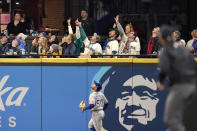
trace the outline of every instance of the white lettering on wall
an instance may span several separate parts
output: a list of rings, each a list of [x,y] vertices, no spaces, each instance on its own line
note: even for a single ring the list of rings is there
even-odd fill
[[[26,94],[29,89],[28,87],[18,87],[14,89],[14,87],[10,87],[4,88],[4,86],[7,81],[9,77],[9,75],[7,75],[3,77],[0,82],[0,111],[6,111],[5,106],[9,107],[10,106],[21,106],[23,100]],[[9,92],[7,99],[6,98],[5,102],[3,102],[2,97],[3,96],[8,93]],[[13,99],[16,94],[17,94],[19,93],[18,97],[14,100]]]
[[[9,125],[8,123],[9,127],[13,127],[12,128],[16,126],[16,121],[15,123],[16,119],[16,118],[12,116],[13,117],[9,117]]]

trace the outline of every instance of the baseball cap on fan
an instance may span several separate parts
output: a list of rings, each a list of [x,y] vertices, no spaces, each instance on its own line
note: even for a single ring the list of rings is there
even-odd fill
[[[25,40],[27,37],[28,36],[22,33],[20,33],[19,32],[18,37],[22,39],[21,40],[25,41]]]
[[[47,37],[47,33],[45,32],[41,32],[38,34],[42,34],[46,39]]]

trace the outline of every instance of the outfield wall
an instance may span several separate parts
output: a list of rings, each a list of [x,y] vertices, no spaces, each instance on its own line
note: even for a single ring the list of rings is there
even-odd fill
[[[162,122],[165,99],[167,94],[167,89],[162,92],[158,91],[156,87],[157,77],[157,59],[117,59],[113,58],[103,59],[62,59],[44,58],[42,59],[0,59],[0,131],[82,131],[88,131],[88,123],[91,117],[90,111],[85,112],[81,112],[78,106],[81,100],[86,100],[88,103],[88,98],[91,91],[90,87],[93,81],[100,81],[103,85],[103,92],[109,101],[109,106],[105,112],[105,117],[103,121],[104,131],[166,131],[166,129]],[[193,112],[197,107],[192,106]],[[186,123],[191,123],[188,118]],[[195,125],[197,121],[193,121],[193,125]],[[196,115],[191,115],[190,111],[190,117]],[[189,131],[193,131],[191,127]]]

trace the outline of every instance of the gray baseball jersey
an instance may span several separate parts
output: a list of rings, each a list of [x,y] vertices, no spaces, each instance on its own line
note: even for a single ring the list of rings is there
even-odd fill
[[[102,110],[104,106],[104,104],[108,103],[107,99],[106,98],[103,93],[99,92],[92,92],[94,93],[90,94],[89,100],[89,104],[92,105],[92,104],[95,105],[93,109],[92,107],[92,110]]]
[[[108,102],[108,101],[104,95],[103,93],[99,92],[92,92],[94,93],[90,94],[89,100],[89,104],[93,105],[91,104],[95,105],[93,109],[92,107],[92,117],[89,123],[89,128],[95,128],[96,130],[97,131],[102,131],[103,128],[102,123],[102,119],[103,119],[105,115],[103,110],[104,106],[104,104],[107,104]]]

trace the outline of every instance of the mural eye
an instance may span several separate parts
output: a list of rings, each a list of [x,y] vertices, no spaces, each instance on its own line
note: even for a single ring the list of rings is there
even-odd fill
[[[147,96],[143,96],[139,99],[143,100],[147,100],[149,98]]]
[[[121,98],[123,99],[121,100],[129,100],[130,98],[130,96],[126,96]]]
[[[152,96],[147,92],[143,92],[143,96],[150,96],[148,97]]]
[[[149,98],[154,99],[156,98],[147,91],[143,91],[142,95],[141,100],[145,100]]]
[[[129,98],[129,92],[127,91],[125,91],[121,93],[121,96],[122,100],[128,100]]]

